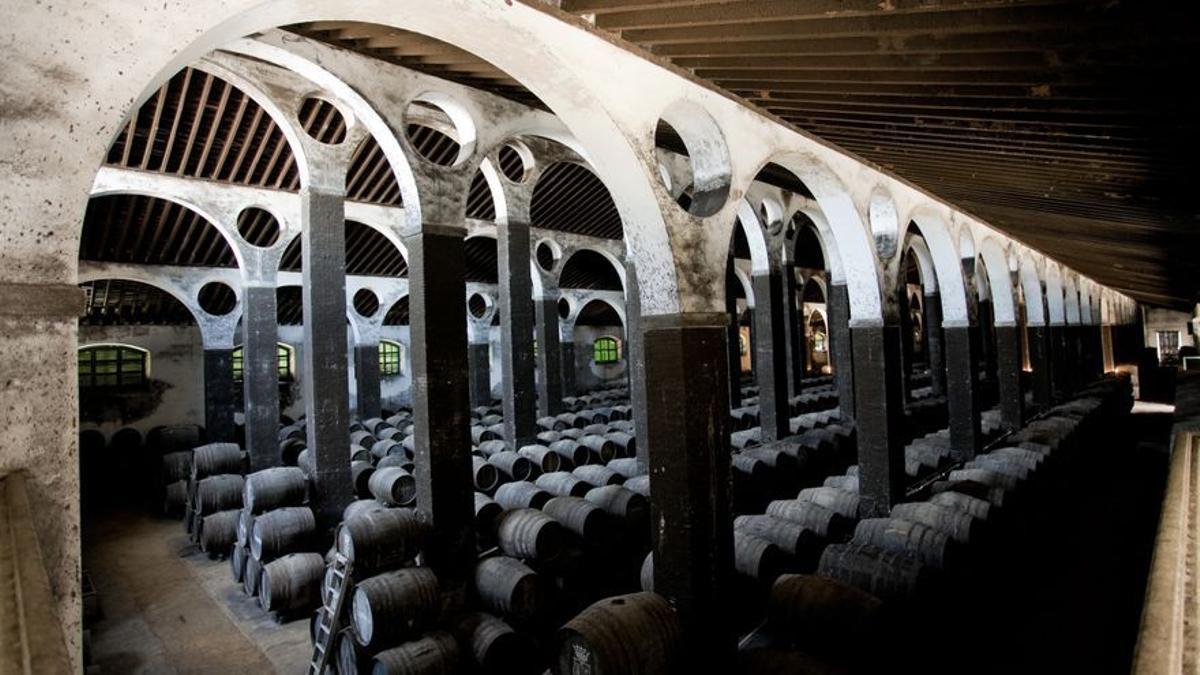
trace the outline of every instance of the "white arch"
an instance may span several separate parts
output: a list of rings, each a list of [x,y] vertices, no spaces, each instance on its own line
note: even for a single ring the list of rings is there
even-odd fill
[[[1044,326],[1047,322],[1045,303],[1045,297],[1037,266],[1030,252],[1026,251],[1019,258],[1019,270],[1020,280],[1025,299],[1026,321],[1026,326]]]
[[[932,256],[923,238],[906,233],[906,249],[911,251],[918,263],[923,289],[926,294],[936,294],[938,290],[938,283],[932,260]]]
[[[824,215],[819,209],[812,207],[798,208],[795,213],[802,213],[811,221],[816,239],[822,251],[822,256],[830,277],[830,283],[836,284],[845,284],[845,275],[836,241]]]
[[[737,222],[746,237],[751,256],[751,268],[753,274],[766,273],[770,267],[770,260],[764,232],[758,214],[749,200],[744,197],[737,202]]]
[[[1060,271],[1057,263],[1047,260],[1045,274],[1046,301],[1047,305],[1048,325],[1061,326],[1065,324],[1064,301],[1063,285]]]
[[[1079,325],[1081,316],[1080,311],[1080,298],[1074,273],[1068,270],[1063,274],[1064,284],[1064,302],[1066,323],[1070,325]]]
[[[752,283],[744,271],[735,265],[732,271],[742,287],[747,307],[752,308],[756,306]]]
[[[994,322],[997,326],[1017,325],[1018,320],[1015,290],[1009,270],[1007,253],[996,239],[987,236],[980,247],[980,255],[983,260],[992,299]]]
[[[616,272],[622,286],[623,291],[629,292],[624,266],[618,258],[609,251],[596,247],[585,245],[571,246],[564,254],[560,265],[554,276],[556,286],[562,287],[560,282],[562,274],[571,258],[581,251],[585,250],[599,255],[606,259],[612,266]]]
[[[944,220],[938,215],[929,210],[919,208],[912,214],[912,220],[929,249],[939,285],[944,327],[964,327],[969,325],[970,320],[966,284],[957,247]]]

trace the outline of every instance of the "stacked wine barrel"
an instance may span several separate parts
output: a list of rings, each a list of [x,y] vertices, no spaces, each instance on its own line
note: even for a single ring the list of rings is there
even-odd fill
[[[214,558],[228,555],[236,537],[238,516],[242,505],[242,496],[244,488],[245,454],[235,443],[213,443],[196,447],[192,452],[185,498],[184,521],[186,531],[203,552]]]

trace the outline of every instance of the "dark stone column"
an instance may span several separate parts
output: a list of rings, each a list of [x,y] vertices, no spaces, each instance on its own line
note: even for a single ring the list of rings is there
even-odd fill
[[[491,390],[490,357],[489,342],[470,343],[468,355],[470,384],[470,401],[472,406],[481,406],[490,405],[492,400]]]
[[[632,260],[627,259],[625,263],[626,280],[627,346],[628,347],[630,394],[637,449],[638,466],[644,471],[649,471],[649,452],[650,442],[642,442],[649,438],[645,340],[640,303],[640,297],[636,267]],[[723,418],[728,418],[728,411],[722,413]]]
[[[854,387],[858,413],[856,420],[861,500],[859,510],[862,517],[884,516],[905,497],[904,446],[903,429],[904,419],[900,369],[900,327],[882,326],[856,327],[850,330],[854,354]]]
[[[853,420],[855,416],[855,377],[854,362],[855,352],[852,347],[851,331],[849,327],[849,301],[848,292],[844,284],[830,284],[827,302],[829,351],[835,377],[842,420]]]
[[[234,442],[234,417],[235,409],[234,384],[232,368],[232,348],[205,348],[204,354],[205,425],[208,442]]]
[[[344,200],[341,192],[307,187],[301,190],[302,214],[302,292],[304,347],[303,352],[303,393],[305,405],[308,450],[313,455],[315,470],[312,504],[321,530],[331,530],[341,519],[342,510],[354,499],[347,455],[349,412],[345,278],[345,231]]]
[[[729,385],[729,398],[731,408],[740,407],[742,402],[741,395],[741,361],[740,332],[738,321],[737,300],[736,295],[730,285],[740,283],[733,272],[734,266],[732,257],[727,259],[725,314],[729,317],[727,329],[727,342]]]
[[[763,442],[770,442],[787,436],[789,432],[788,385],[789,374],[787,370],[781,275],[776,269],[763,273],[755,273],[752,278],[756,304],[754,315],[754,329],[759,335],[756,345],[758,366],[756,374],[759,391],[759,415]]]
[[[1027,327],[1030,364],[1033,371],[1033,403],[1042,412],[1050,406],[1052,399],[1052,372],[1051,357],[1049,351],[1050,338],[1047,326],[1041,325],[1031,325]]]
[[[246,448],[249,453],[252,472],[281,464],[278,434],[280,420],[279,399],[279,380],[277,350],[277,323],[276,290],[275,286],[247,285],[243,291],[243,394]]]
[[[925,298],[925,337],[931,380],[931,387],[935,396],[944,396],[946,392],[946,379],[941,302],[939,293],[926,293]]]
[[[782,306],[784,322],[784,333],[787,355],[786,367],[789,381],[789,396],[797,396],[802,392],[805,360],[802,348],[804,343],[802,311],[797,305],[796,270],[790,263],[785,263],[782,268],[782,289],[783,299]]]
[[[1048,325],[1047,330],[1047,339],[1048,371],[1050,378],[1052,401],[1057,401],[1066,396],[1070,389],[1067,380],[1065,355],[1064,338],[1065,325]]]
[[[648,413],[647,445],[655,448],[650,458],[652,520],[654,527],[655,591],[670,600],[683,623],[685,644],[691,645],[688,668],[707,663],[712,672],[726,672],[727,660],[734,652],[735,640],[728,617],[731,604],[728,594],[733,568],[728,421],[726,329],[724,314],[690,314],[646,317],[643,321]]]
[[[470,480],[471,462],[466,321],[464,233],[457,228],[426,225],[422,231],[403,237],[409,256],[409,274],[415,455],[418,509],[432,530],[422,552],[430,566],[438,573],[440,583],[458,586],[467,582],[475,563],[474,512],[474,488]]]
[[[996,350],[999,406],[1002,425],[1009,430],[1016,430],[1022,426],[1024,397],[1021,387],[1021,353],[1019,327],[1015,325],[996,325]]]
[[[962,460],[970,460],[982,449],[982,441],[978,385],[976,347],[971,328],[966,325],[943,328],[945,345],[947,380],[947,399],[951,448],[954,458]]]
[[[498,258],[500,297],[503,405],[505,439],[512,450],[534,442],[536,435],[536,386],[533,348],[534,310],[531,275],[529,267],[530,253],[529,225],[517,222],[498,227]]]
[[[560,342],[561,364],[561,383],[563,396],[575,396],[577,392],[575,346],[572,336],[571,340],[563,338]],[[632,359],[628,348],[629,342],[627,338],[625,348],[625,356],[627,363],[627,369],[632,363]]]
[[[381,378],[379,366],[379,344],[375,344],[356,345],[354,349],[357,408],[358,417],[363,420],[381,416]]]
[[[562,370],[558,320],[558,298],[551,297],[534,300],[536,315],[537,367],[542,376],[538,382],[537,416],[550,416],[560,414],[563,409]]]
[[[991,301],[980,301],[978,311],[978,328],[980,355],[979,360],[983,363],[987,379],[992,380],[995,376],[997,364],[997,358],[994,345],[995,335],[993,331],[994,321],[994,311]]]
[[[901,388],[902,400],[906,403],[911,400],[914,350],[913,345],[913,326],[910,315],[910,307],[906,287],[902,285],[898,290],[898,301],[900,308],[899,336],[900,342],[900,356]]]

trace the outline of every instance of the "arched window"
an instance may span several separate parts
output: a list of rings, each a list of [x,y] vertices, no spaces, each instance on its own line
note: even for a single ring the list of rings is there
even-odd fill
[[[593,344],[593,359],[596,364],[609,364],[618,362],[620,359],[620,347],[617,339],[610,336],[604,336],[595,340]]]
[[[277,361],[279,380],[288,381],[292,379],[294,370],[294,349],[289,345],[282,343],[277,343]],[[239,382],[243,381],[244,363],[244,354],[242,346],[238,346],[232,351],[231,360],[234,381]]]
[[[388,340],[381,340],[379,346],[379,361],[380,375],[384,377],[402,375],[402,362],[403,347],[400,343]]]
[[[139,386],[145,383],[148,374],[149,352],[143,349],[127,345],[114,344],[92,345],[78,350],[78,379],[80,388],[95,387],[118,387]]]

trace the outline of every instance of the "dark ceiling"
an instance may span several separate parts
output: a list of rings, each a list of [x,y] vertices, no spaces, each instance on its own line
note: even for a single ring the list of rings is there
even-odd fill
[[[1093,278],[1152,304],[1187,305],[1197,300],[1200,278],[1196,203],[1186,197],[1197,147],[1197,106],[1194,3],[1117,0],[562,0],[562,8],[802,128],[857,154],[934,193]]]

